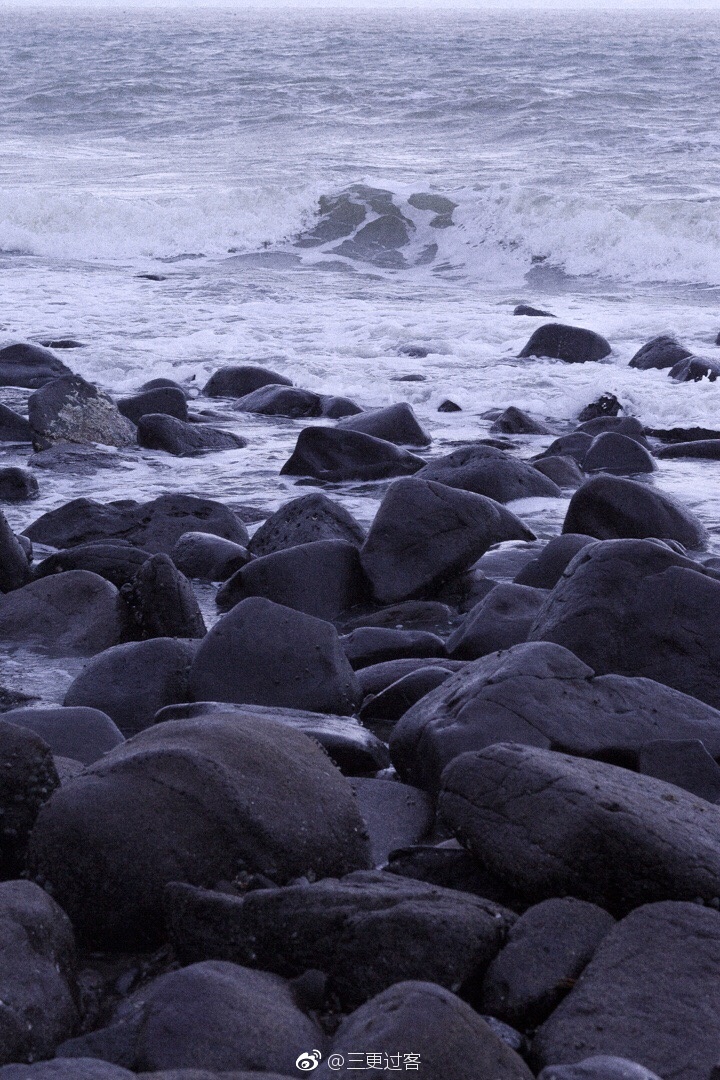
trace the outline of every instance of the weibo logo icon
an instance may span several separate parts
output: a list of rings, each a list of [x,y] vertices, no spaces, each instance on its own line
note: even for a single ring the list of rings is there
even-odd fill
[[[318,1050],[314,1050],[308,1053],[302,1053],[297,1059],[295,1064],[298,1070],[302,1072],[310,1072],[316,1069],[322,1058],[322,1053]]]

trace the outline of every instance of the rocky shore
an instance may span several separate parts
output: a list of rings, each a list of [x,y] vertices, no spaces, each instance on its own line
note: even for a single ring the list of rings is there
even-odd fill
[[[45,694],[0,686],[0,1080],[199,1080],[408,1073],[436,1080],[711,1080],[720,1077],[720,559],[709,550],[708,526],[657,482],[658,460],[720,459],[720,428],[649,428],[609,392],[570,421],[511,408],[487,412],[489,431],[442,454],[406,400],[380,408],[295,386],[288,375],[249,362],[221,368],[201,387],[154,378],[124,398],[83,379],[58,354],[74,342],[0,348],[0,438],[7,460],[0,469],[0,501],[18,528],[0,513],[0,651],[68,681]],[[240,430],[245,417],[270,417],[295,443],[277,471],[299,490],[273,512],[173,488],[150,500],[78,497],[34,515],[33,503],[55,476],[99,477],[142,454],[161,465],[183,457],[206,462],[210,488],[217,454],[254,455],[254,439]],[[541,321],[549,314],[524,304],[515,313],[538,323],[518,358],[597,365],[612,345],[592,330]],[[648,342],[629,362],[637,370],[666,369],[672,382],[716,380],[720,366],[663,335]],[[561,532],[540,541],[517,500],[556,500],[565,509]],[[361,522],[339,499],[347,484],[378,509]],[[449,370],[443,412],[457,409]]]

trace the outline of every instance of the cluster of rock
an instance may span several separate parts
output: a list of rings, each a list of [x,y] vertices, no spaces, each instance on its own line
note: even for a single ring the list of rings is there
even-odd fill
[[[216,372],[203,391],[264,415],[337,419],[336,425],[303,427],[283,473],[328,482],[391,479],[368,531],[334,499],[318,491],[290,500],[251,533],[237,514],[219,502],[182,495],[108,503],[79,498],[41,515],[18,536],[0,515],[0,643],[86,659],[60,705],[35,700],[5,710],[0,721],[0,1080],[206,1080],[338,1075],[362,1055],[381,1077],[411,1070],[434,1080],[712,1080],[720,1063],[720,574],[696,515],[647,482],[662,451],[638,421],[600,401],[596,416],[562,433],[531,463],[490,439],[426,460],[429,437],[407,404],[369,411],[298,389],[276,374],[245,365]],[[204,437],[179,386],[153,386],[117,403],[32,349],[0,357],[31,395],[27,430],[11,417],[0,421],[41,447],[97,441],[180,439],[178,424]],[[561,534],[542,544],[508,503],[528,497],[556,498],[573,489]],[[604,348],[588,330],[578,338],[558,325],[524,352],[553,348],[562,360],[600,359]],[[515,408],[494,417],[497,436],[553,433]],[[192,582],[215,583],[219,619],[208,629]],[[338,228],[351,205],[331,209]],[[55,549],[36,560],[32,545]]]

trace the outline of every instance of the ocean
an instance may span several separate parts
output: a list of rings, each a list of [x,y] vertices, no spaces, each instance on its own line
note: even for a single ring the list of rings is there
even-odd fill
[[[86,347],[59,354],[75,371],[115,394],[130,392],[151,377],[166,376],[200,387],[223,364],[251,362],[269,366],[309,389],[350,396],[366,407],[408,400],[434,438],[433,455],[487,434],[486,410],[515,405],[566,427],[584,405],[607,391],[649,426],[720,426],[720,383],[674,384],[664,371],[630,370],[628,360],[650,336],[672,334],[695,354],[717,357],[720,316],[720,16],[706,13],[448,12],[234,12],[186,9],[97,13],[54,10],[0,13],[0,343],[74,337]],[[304,423],[232,414],[234,429],[249,438],[247,449],[184,460],[142,450],[88,476],[43,472],[40,499],[6,511],[15,528],[75,496],[147,499],[173,489],[271,510],[306,489],[277,474]],[[541,319],[512,316],[522,301],[605,335],[614,348],[606,361],[581,365],[515,357]],[[713,550],[720,551],[720,464],[663,460],[654,482],[695,509],[711,530]],[[321,208],[363,205],[366,223],[388,209],[408,239],[399,246],[360,251],[350,234],[320,241]],[[558,533],[568,500],[529,500],[512,506],[542,538]],[[343,485],[335,494],[367,525],[384,485]],[[551,440],[525,439],[520,451],[528,457]],[[463,411],[438,414],[438,404],[449,396]],[[28,449],[5,451],[6,462],[25,463]],[[23,395],[5,390],[0,399],[20,407]],[[395,381],[408,373],[424,381]]]

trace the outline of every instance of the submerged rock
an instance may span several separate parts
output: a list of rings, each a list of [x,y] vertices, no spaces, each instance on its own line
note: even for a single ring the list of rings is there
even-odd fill
[[[166,414],[146,414],[139,418],[137,429],[137,443],[147,449],[162,450],[176,456],[190,456],[207,452],[236,449],[247,446],[247,440],[232,432],[219,429],[207,424],[188,423]]]
[[[241,398],[262,386],[273,384],[292,385],[290,380],[280,374],[256,365],[235,365],[222,368],[213,374],[203,388],[202,393],[207,396],[214,397],[234,397]]]
[[[569,363],[582,363],[600,360],[612,353],[611,346],[602,336],[590,330],[556,323],[551,323],[538,328],[518,355],[520,358],[537,357],[547,357],[556,358]]]

